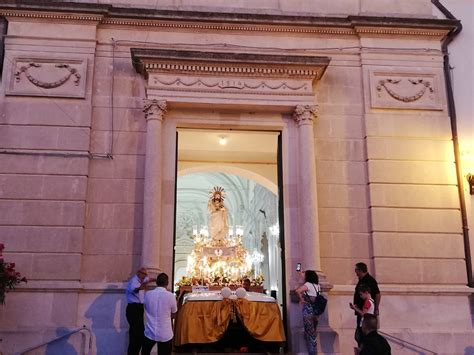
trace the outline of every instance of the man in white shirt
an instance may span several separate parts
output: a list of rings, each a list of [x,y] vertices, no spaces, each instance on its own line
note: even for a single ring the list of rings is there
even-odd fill
[[[126,290],[127,304],[126,313],[126,317],[129,324],[129,338],[128,355],[139,355],[144,339],[144,320],[143,316],[144,312],[143,303],[143,293],[147,283],[151,281],[148,277],[147,268],[141,267],[128,283]]]
[[[171,319],[173,314],[177,312],[177,304],[174,294],[170,292],[166,289],[169,283],[169,278],[167,274],[162,273],[158,275],[156,280],[157,288],[151,291],[146,292],[145,296],[144,305],[146,318],[145,331],[145,338],[142,350],[142,355],[149,355],[155,344],[158,344],[158,355],[171,355],[172,347],[173,332]]]

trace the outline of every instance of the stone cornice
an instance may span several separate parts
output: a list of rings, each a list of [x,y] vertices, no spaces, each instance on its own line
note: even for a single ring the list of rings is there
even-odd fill
[[[166,100],[172,108],[178,105],[188,105],[194,102],[202,104],[236,106],[243,105],[268,109],[270,104],[276,110],[283,112],[292,111],[296,105],[309,105],[314,104],[314,82],[321,78],[330,62],[330,58],[315,56],[290,56],[249,53],[218,52],[141,48],[131,48],[132,60],[135,69],[147,79],[147,96],[152,99]]]
[[[158,72],[198,74],[233,76],[237,75],[242,77],[249,76],[260,76],[281,78],[290,76],[295,78],[299,77],[320,79],[330,61],[328,57],[267,55],[259,54],[188,51],[131,48],[133,63],[137,71],[145,76],[149,73]]]
[[[317,34],[324,35],[337,35],[348,36],[357,34],[354,29],[350,28],[331,26],[309,26],[305,25],[295,26],[287,24],[264,24],[242,23],[224,23],[202,22],[193,22],[184,19],[181,21],[159,20],[129,19],[114,17],[107,17],[101,22],[105,25],[128,26],[147,27],[183,30],[202,30],[225,31],[258,32]]]
[[[381,27],[356,26],[354,29],[355,32],[361,36],[366,35],[373,35],[384,36],[388,35],[407,36],[420,37],[418,36],[427,37],[437,37],[442,38],[447,35],[449,31],[441,29],[431,29],[409,28]]]
[[[15,289],[8,292],[57,292],[104,293],[110,293],[123,294],[126,287],[126,282],[118,282],[114,283],[98,282],[62,281],[41,281],[29,280],[27,284],[22,285]],[[379,284],[382,294],[386,296],[391,295],[434,296],[468,296],[474,294],[474,289],[468,287],[463,285],[415,285],[401,284],[397,285]],[[332,288],[323,286],[324,292],[330,292],[330,296],[349,296],[353,295],[355,285],[346,285],[334,284]]]
[[[5,10],[0,7],[0,16],[8,17],[12,17],[24,19],[50,20],[65,21],[70,21],[91,22],[95,22],[99,23],[103,19],[103,15],[98,15],[86,13],[72,13],[54,12],[34,11],[12,10]]]
[[[408,18],[361,16],[331,17],[275,15],[261,14],[226,13],[168,10],[156,10],[137,8],[123,8],[107,5],[81,3],[22,0],[5,0],[0,6],[0,16],[33,19],[84,21],[96,21],[103,25],[112,26],[129,26],[150,27],[187,30],[240,31],[259,32],[274,32],[303,33],[327,35],[363,35],[372,34],[379,35],[418,36],[442,38],[457,25],[458,21],[453,20],[418,18]]]
[[[379,283],[379,287],[381,291],[382,295],[422,295],[437,296],[441,295],[445,296],[447,295],[466,296],[474,294],[474,289],[468,287],[464,285],[445,285],[401,284],[383,284]],[[354,292],[355,285],[334,285],[331,291],[331,295],[352,295]]]

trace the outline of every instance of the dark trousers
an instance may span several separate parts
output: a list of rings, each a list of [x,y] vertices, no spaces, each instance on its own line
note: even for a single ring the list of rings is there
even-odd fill
[[[143,304],[135,303],[128,303],[126,310],[126,317],[129,324],[129,338],[128,355],[139,355],[141,348],[142,348],[145,336],[144,335],[144,308]]]
[[[363,334],[361,326],[360,328],[360,324],[362,317],[358,315],[357,314],[357,319],[356,328],[354,336],[354,338],[356,341],[359,347],[361,346],[363,339]]]
[[[142,350],[142,355],[149,355],[155,344],[158,344],[158,355],[171,355],[172,351],[172,339],[166,342],[157,342],[146,337],[145,338]]]

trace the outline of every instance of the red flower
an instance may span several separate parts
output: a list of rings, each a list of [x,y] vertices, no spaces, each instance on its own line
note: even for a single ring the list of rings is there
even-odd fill
[[[21,276],[21,273],[15,270],[15,263],[5,262],[3,258],[0,258],[0,304],[5,304],[5,295],[8,289],[13,289],[22,282],[27,282],[26,278]],[[3,249],[4,249],[4,245],[0,243],[0,256]]]

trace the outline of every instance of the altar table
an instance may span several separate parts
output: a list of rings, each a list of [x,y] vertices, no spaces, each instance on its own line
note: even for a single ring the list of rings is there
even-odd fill
[[[179,287],[178,296],[178,300],[181,300],[182,296],[183,296],[187,293],[193,292],[192,291],[192,286],[181,286]],[[250,286],[250,287],[249,291],[254,292],[260,293],[264,293],[265,290],[264,290],[263,286]],[[211,291],[220,290],[222,289],[222,286],[216,286],[209,286],[209,290]],[[243,287],[239,285],[233,285],[228,287],[232,290],[235,290],[240,287]]]
[[[222,300],[208,301],[200,301],[186,302],[179,310],[175,325],[175,346],[181,346],[187,344],[200,344],[217,342],[223,335],[228,327],[233,315],[239,317],[242,323],[252,337],[258,340],[266,342],[283,342],[286,340],[279,307],[277,303],[273,302],[260,302],[250,301],[244,298],[236,299],[231,299],[227,298]]]

